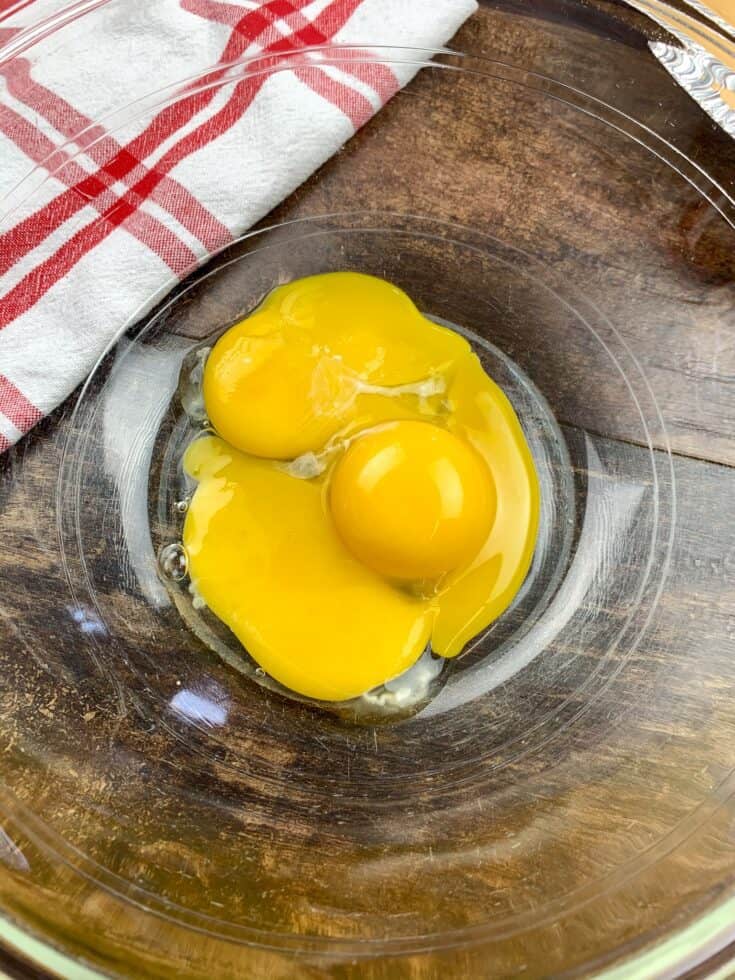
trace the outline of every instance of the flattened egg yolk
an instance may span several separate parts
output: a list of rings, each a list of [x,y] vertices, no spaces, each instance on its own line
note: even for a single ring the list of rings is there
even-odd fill
[[[524,581],[534,553],[539,513],[539,486],[530,451],[513,409],[463,337],[425,318],[401,289],[375,277],[345,272],[313,276],[276,288],[252,314],[225,332],[208,355],[203,378],[204,407],[217,435],[196,439],[185,452],[184,469],[197,483],[185,520],[183,538],[193,590],[239,639],[245,649],[269,675],[296,693],[337,702],[357,696],[407,671],[428,645],[440,656],[453,657],[509,606]]]
[[[431,379],[470,348],[465,339],[425,319],[404,292],[386,281],[354,273],[331,273],[302,279],[274,290],[255,312],[225,332],[210,353],[204,369],[203,392],[207,414],[218,434],[239,450],[265,458],[286,460],[323,449],[329,438],[349,424],[365,426],[407,415],[406,400],[395,396],[395,389]]]
[[[292,690],[317,699],[338,701],[354,697],[411,667],[426,646],[431,628],[431,612],[423,603],[394,588],[353,557],[342,545],[326,512],[319,482],[294,478],[276,464],[237,452],[215,437],[197,439],[186,452],[185,467],[200,482],[183,526],[192,582],[211,610],[230,627],[251,655],[266,672]]]
[[[485,542],[495,514],[495,492],[490,473],[484,462],[465,441],[438,426],[418,421],[399,421],[357,437],[334,468],[330,488],[331,513],[342,541],[363,563],[384,576],[405,581],[417,581],[436,578],[471,560]]]

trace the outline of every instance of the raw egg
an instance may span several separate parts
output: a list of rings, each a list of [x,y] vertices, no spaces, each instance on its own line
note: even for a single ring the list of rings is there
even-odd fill
[[[355,439],[335,466],[330,485],[331,514],[342,541],[363,563],[384,576],[409,582],[434,579],[468,562],[485,542],[495,514],[495,492],[489,468],[468,443],[442,427],[419,421],[401,421],[383,425]]]
[[[198,437],[185,452],[184,469],[197,482],[182,533],[193,590],[232,631],[263,670],[292,691],[319,700],[340,701],[356,697],[408,670],[428,647],[445,658],[454,656],[509,606],[526,576],[534,552],[539,512],[538,480],[522,429],[507,398],[486,373],[464,337],[425,318],[401,289],[375,277],[345,271],[314,276],[276,288],[252,314],[223,333],[206,360],[202,388],[207,417],[217,434]]]

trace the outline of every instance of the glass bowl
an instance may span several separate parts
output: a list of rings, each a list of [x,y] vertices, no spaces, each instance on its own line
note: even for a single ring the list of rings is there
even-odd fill
[[[499,6],[484,8],[463,34],[469,46],[482,25],[499,49],[471,54],[331,46],[313,51],[319,65],[281,55],[265,65],[238,62],[218,84],[231,87],[255,75],[376,61],[419,68],[418,76],[282,207],[172,290],[130,307],[128,323],[77,395],[3,458],[0,471],[0,631],[3,776],[0,791],[0,936],[23,957],[63,976],[549,976],[608,971],[609,976],[670,976],[730,942],[735,876],[732,791],[735,736],[734,306],[735,208],[727,175],[735,155],[725,136],[665,76],[634,29],[605,18],[554,25]],[[515,406],[533,450],[542,486],[541,532],[533,568],[513,607],[402,710],[385,716],[294,701],[268,686],[233,639],[191,602],[185,581],[161,556],[179,541],[186,489],[181,483],[180,452],[196,428],[183,411],[182,389],[199,353],[278,283],[337,268],[380,274],[405,289],[424,313],[465,333]],[[183,96],[179,84],[111,110],[104,123],[112,134]],[[63,45],[116,11],[113,3],[81,5],[49,28]],[[26,177],[26,195],[44,196],[45,177],[37,171]],[[33,61],[36,39],[21,54]]]

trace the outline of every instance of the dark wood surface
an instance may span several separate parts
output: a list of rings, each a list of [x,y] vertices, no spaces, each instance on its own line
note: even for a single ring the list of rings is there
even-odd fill
[[[672,673],[680,673],[682,698],[687,686],[685,663],[693,637],[676,626],[695,616],[705,594],[714,665],[731,655],[735,615],[733,580],[735,564],[727,536],[735,517],[732,492],[735,456],[735,342],[732,314],[735,303],[735,257],[730,230],[725,231],[682,189],[681,222],[674,224],[653,189],[645,200],[639,199],[640,184],[633,179],[615,187],[608,202],[600,202],[588,213],[591,224],[607,222],[613,210],[624,216],[617,239],[612,232],[605,252],[585,255],[570,231],[565,243],[563,223],[555,259],[559,272],[577,278],[586,265],[620,301],[620,318],[640,325],[635,350],[659,397],[673,451],[678,458],[685,504],[679,518],[681,573],[668,582],[662,603],[668,617],[671,645],[642,651],[639,674],[643,681],[666,658]],[[485,3],[454,39],[453,46],[500,60],[520,61],[553,78],[591,93],[603,102],[618,102],[622,84],[641,118],[657,129],[667,128],[682,153],[705,164],[727,188],[735,185],[735,145],[675,86],[647,50],[646,39],[667,39],[661,30],[621,2],[590,0],[581,5],[570,0],[496,0]],[[417,211],[432,212],[432,202],[422,197],[421,172],[432,149],[430,133],[421,147],[407,147],[402,135],[404,103],[390,104],[362,133],[359,153],[350,145],[263,223],[325,211],[330,200],[359,207],[361,182],[375,183],[385,171],[401,176],[395,191],[386,183],[385,210],[413,184]],[[561,422],[590,429],[603,437],[611,453],[635,457],[641,444],[640,423],[622,402],[615,407],[580,395],[578,377],[561,359],[563,352],[548,349],[547,370],[535,378],[550,399]],[[54,637],[54,601],[42,612],[28,610],[27,587],[30,577],[45,570],[25,555],[25,544],[36,531],[25,527],[24,500],[6,499],[17,530],[0,555],[4,598],[18,628],[29,614],[47,618],[48,637]],[[503,228],[504,210],[481,192],[471,201],[463,189],[472,185],[481,150],[468,135],[485,110],[478,101],[454,124],[467,156],[453,161],[460,170],[446,188],[445,209],[459,221],[471,225],[478,209]],[[411,967],[399,975],[389,963],[371,970],[370,978],[491,976],[486,963],[468,954],[464,960]],[[652,713],[649,730],[672,741],[671,784],[677,780],[676,740],[687,738],[684,728],[674,729]],[[531,127],[514,171],[522,184],[524,169],[544,150]],[[0,956],[0,968],[12,977],[39,976],[8,954]],[[515,232],[532,247],[540,232],[531,206],[525,226]],[[605,168],[608,147],[589,145],[587,167]],[[727,700],[728,691],[718,691],[716,675],[712,677],[712,711]],[[556,190],[561,201],[567,200],[569,174],[561,174]],[[333,975],[346,978],[368,975],[348,964]],[[653,447],[660,452],[665,448],[664,432],[651,432]],[[44,423],[35,439],[52,438],[54,420]],[[518,151],[503,145],[501,119],[496,132],[499,154]],[[415,100],[435,96],[417,80]],[[325,976],[315,965],[298,972],[305,977]],[[668,260],[673,253],[682,255],[681,276]],[[30,907],[37,898],[30,889],[18,906]],[[715,859],[701,874],[717,880]],[[651,909],[651,929],[666,931]],[[721,968],[729,953],[720,951],[713,964]],[[686,976],[707,976],[706,963]],[[532,24],[531,31],[517,25],[518,14]],[[39,732],[54,719],[38,718]],[[53,788],[48,788],[48,806],[53,807]],[[530,182],[521,189],[533,199]],[[324,885],[338,891],[339,880]],[[272,969],[264,953],[263,970]]]
[[[583,293],[588,291],[585,270],[599,279],[593,299],[605,309],[615,294],[617,319],[656,391],[672,450],[678,453],[735,465],[735,347],[729,338],[731,311],[735,305],[735,260],[730,229],[685,188],[673,188],[655,168],[643,193],[637,170],[648,163],[631,157],[629,178],[623,175],[603,202],[579,185],[580,169],[589,170],[592,184],[618,155],[630,155],[630,147],[606,135],[606,144],[592,146],[553,181],[545,180],[539,191],[537,162],[550,154],[559,160],[572,151],[563,131],[542,124],[529,110],[527,127],[503,150],[516,158],[505,182],[467,134],[488,124],[482,93],[445,91],[445,99],[466,99],[461,119],[441,110],[442,132],[422,131],[422,152],[407,155],[404,134],[404,105],[391,103],[366,128],[365,143],[347,147],[266,220],[282,220],[327,210],[334,200],[345,210],[361,207],[360,184],[378,182],[386,171],[400,176],[384,183],[385,209],[400,208],[411,185],[415,212],[431,214],[433,187],[423,193],[422,171],[427,157],[454,170],[443,189],[443,208],[461,223],[472,224],[480,214],[485,225],[511,235],[531,252],[540,247]],[[482,6],[454,38],[453,46],[501,61],[517,61],[609,104],[625,104],[627,111],[667,137],[690,159],[703,162],[730,192],[735,189],[735,144],[675,85],[649,52],[638,29],[647,24],[623,3],[587,3],[581,23],[568,31],[578,5],[565,0],[519,4],[503,0]],[[622,404],[582,405],[578,397],[579,378],[548,351],[548,387],[540,385],[562,419],[628,441],[639,441],[635,416]],[[543,243],[550,194],[559,201],[555,244]],[[528,211],[520,228],[517,208],[507,208],[503,195],[528,199]],[[446,155],[447,127],[456,127],[456,145],[467,149],[462,157]],[[483,136],[502,146],[503,122],[500,118]],[[589,251],[578,233],[583,219],[590,223]],[[671,194],[681,194],[680,207],[671,210]],[[468,202],[465,188],[477,185],[477,195]],[[652,24],[647,35],[661,39],[662,31]],[[654,446],[663,447],[662,433],[653,432]],[[590,44],[590,30],[607,39]],[[416,115],[424,111],[416,86]],[[528,18],[535,16],[536,31],[527,31]],[[513,16],[521,5],[526,15],[521,22]],[[681,256],[680,269],[671,256]]]

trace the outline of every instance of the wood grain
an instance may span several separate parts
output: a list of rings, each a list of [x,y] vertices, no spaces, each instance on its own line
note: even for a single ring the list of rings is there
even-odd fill
[[[735,762],[732,649],[735,632],[735,507],[731,468],[735,463],[735,251],[732,230],[706,207],[690,185],[607,128],[580,130],[573,112],[522,92],[515,104],[489,100],[476,80],[426,73],[262,224],[338,210],[414,209],[522,244],[548,277],[606,310],[633,349],[657,396],[665,424],[651,430],[652,457],[624,385],[613,385],[593,343],[575,333],[566,346],[543,336],[543,316],[561,316],[559,305],[539,305],[536,323],[530,298],[483,257],[464,273],[456,250],[452,291],[436,282],[454,247],[445,239],[390,267],[429,302],[451,303],[457,318],[509,350],[547,396],[572,443],[590,430],[603,463],[623,468],[640,492],[651,490],[651,458],[663,467],[667,438],[674,448],[679,507],[673,561],[646,640],[622,665],[594,643],[548,649],[560,667],[555,685],[540,689],[530,681],[511,715],[497,702],[482,704],[472,722],[487,735],[488,758],[474,768],[494,789],[485,799],[447,778],[435,816],[437,790],[420,773],[474,765],[472,731],[419,722],[404,730],[350,730],[320,718],[317,740],[313,713],[241,682],[186,631],[174,609],[157,617],[146,611],[134,580],[122,590],[105,541],[109,487],[103,480],[79,507],[102,530],[88,565],[106,609],[130,642],[113,650],[126,693],[99,684],[95,658],[105,663],[105,638],[69,628],[78,612],[59,573],[55,517],[47,498],[60,464],[60,439],[70,430],[70,403],[37,428],[12,460],[0,458],[0,655],[3,764],[16,790],[18,809],[3,827],[27,862],[0,863],[0,894],[11,915],[106,971],[153,977],[221,975],[389,980],[503,976],[556,974],[638,949],[712,906],[733,879],[732,813],[726,782]],[[612,103],[624,97],[655,128],[665,128],[684,154],[707,163],[732,188],[735,148],[658,66],[643,41],[661,33],[620,3],[500,0],[484,4],[453,44],[502,61],[518,62]],[[363,961],[252,950],[190,935],[169,916],[141,916],[132,905],[71,871],[72,852],[53,857],[24,822],[21,805],[32,804],[67,840],[130,883],[209,913],[298,933],[380,934],[386,911],[408,934],[451,922],[458,929],[478,924],[487,908],[506,915],[548,888],[538,869],[553,866],[560,893],[642,856],[713,798],[721,804],[651,871],[622,902],[614,891],[564,922],[538,922],[523,939],[501,935],[492,945]],[[195,687],[204,673],[212,688],[230,693],[233,724],[218,738],[151,710],[147,691]],[[535,746],[533,759],[492,768],[492,752],[524,737],[528,720],[572,716],[586,704],[582,684],[599,669],[610,671],[610,683],[586,715]],[[221,293],[202,290],[175,309],[180,337],[200,337],[228,322],[242,284],[223,275]],[[482,307],[471,290],[473,276],[493,273],[497,296]],[[312,781],[332,779],[336,788],[315,812]],[[428,164],[448,175],[440,190],[422,180]],[[453,860],[470,840],[478,853],[466,866]],[[13,976],[38,976],[7,954]],[[509,848],[517,839],[528,843],[521,860]],[[543,170],[549,157],[560,163],[555,174]],[[374,789],[382,806],[364,805]],[[522,779],[529,795],[513,795]],[[24,645],[30,632],[45,642]]]
[[[442,216],[522,246],[612,318],[615,326],[632,348],[657,397],[666,424],[652,435],[659,448],[669,440],[674,452],[735,464],[735,341],[735,232],[672,169],[604,127],[579,126],[575,117],[532,96],[509,98],[509,85],[499,84],[497,102],[472,78],[448,81],[440,74],[424,73],[411,84],[410,97],[398,98],[267,220],[283,221],[307,214],[366,207],[362,187],[381,186],[380,204],[387,210],[404,210],[409,196],[413,213]],[[633,101],[637,115],[657,131],[667,133],[686,157],[711,161],[724,186],[735,189],[735,144],[676,86],[647,50],[605,40],[599,52],[586,31],[570,32],[554,23],[508,17],[486,4],[456,36],[454,45],[524,66],[584,90],[604,102]],[[624,404],[600,406],[598,414],[577,399],[580,383],[604,392],[610,376],[602,364],[599,375],[585,357],[577,365],[572,343],[563,351],[545,350],[546,372],[534,377],[563,420],[629,441],[640,441],[637,420]],[[434,183],[424,180],[426,161],[447,174],[438,202]],[[509,320],[506,310],[494,327],[501,347],[511,338],[501,332]],[[519,346],[544,342],[528,325]],[[404,135],[409,127],[415,133],[414,152],[407,152]],[[464,106],[461,116],[451,111],[454,103]],[[544,163],[553,160],[553,174]]]

